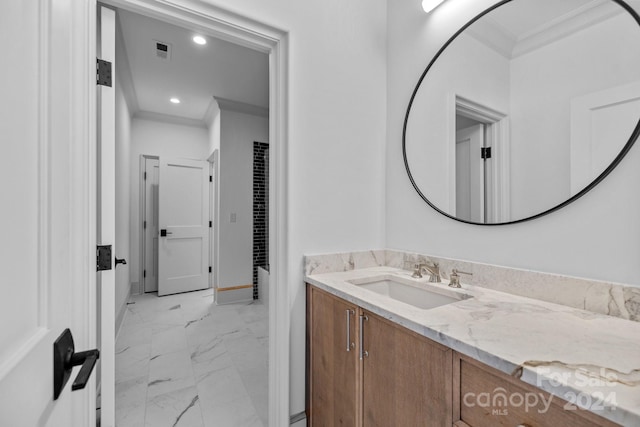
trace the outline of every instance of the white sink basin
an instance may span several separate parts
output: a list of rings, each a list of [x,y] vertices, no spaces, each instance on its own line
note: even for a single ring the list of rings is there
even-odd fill
[[[445,288],[435,290],[426,289],[418,284],[408,283],[403,283],[402,279],[391,276],[379,276],[367,278],[350,280],[349,282],[363,289],[377,293],[413,306],[422,309],[430,309],[462,300],[471,296],[457,292]],[[428,286],[448,286],[445,284],[438,284],[436,285],[425,285]]]

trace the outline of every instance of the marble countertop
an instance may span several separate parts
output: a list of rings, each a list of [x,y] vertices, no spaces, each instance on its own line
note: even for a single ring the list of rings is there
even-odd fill
[[[635,322],[465,284],[459,289],[449,288],[447,282],[432,284],[426,278],[412,279],[411,272],[391,267],[376,267],[339,272],[305,275],[307,282],[470,357],[511,375],[517,372],[523,381],[624,426],[640,426],[640,322]],[[391,275],[418,286],[472,297],[431,309],[424,310],[359,287],[349,282],[380,275]]]

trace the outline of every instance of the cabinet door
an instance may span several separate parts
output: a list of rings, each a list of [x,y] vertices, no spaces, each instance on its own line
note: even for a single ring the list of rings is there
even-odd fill
[[[372,426],[441,426],[452,425],[452,350],[440,345],[371,313],[364,312],[363,332],[363,425],[367,427]]]
[[[307,289],[308,337],[308,346],[307,351],[309,367],[309,411],[310,425],[315,427],[330,426],[355,426],[358,422],[358,393],[361,388],[357,385],[358,365],[358,355],[355,347],[357,328],[357,307],[309,285]]]

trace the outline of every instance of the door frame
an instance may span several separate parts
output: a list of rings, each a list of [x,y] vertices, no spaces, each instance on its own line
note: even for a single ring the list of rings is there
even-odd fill
[[[212,178],[209,188],[210,194],[210,221],[212,221],[212,225],[210,233],[210,257],[209,261],[212,268],[212,273],[210,277],[209,287],[214,290],[214,302],[217,295],[215,289],[218,285],[218,272],[219,268],[218,264],[219,256],[219,193],[220,195],[219,186],[219,150],[217,147],[208,158],[210,166],[210,175]]]
[[[269,140],[273,150],[270,159],[270,210],[269,215],[271,276],[269,322],[269,425],[290,425],[289,403],[290,353],[290,311],[288,269],[288,152],[288,74],[289,36],[287,31],[213,5],[190,0],[105,0],[104,4],[142,14],[163,21],[190,28],[196,28],[206,34],[265,53],[269,55]],[[96,123],[95,104],[95,59],[96,15],[97,0],[79,3],[74,10],[79,16],[78,29],[80,34],[73,39],[79,41],[71,62],[81,69],[84,77],[78,87],[79,94],[73,110],[86,142],[91,140],[89,161],[83,166],[90,183],[96,180],[95,151],[95,135]],[[81,203],[95,214],[96,200],[94,192],[85,191]],[[88,234],[82,243],[95,248],[95,232]],[[87,217],[90,230],[95,230],[96,221],[95,215]]]
[[[449,95],[449,104],[447,120],[449,142],[448,146],[449,170],[449,210],[455,212],[455,153],[456,131],[456,115],[459,114],[477,121],[486,124],[485,145],[492,147],[492,158],[488,159],[485,172],[490,177],[485,182],[485,190],[488,194],[485,206],[485,220],[491,223],[509,221],[510,215],[510,172],[509,115],[481,104],[452,91]]]

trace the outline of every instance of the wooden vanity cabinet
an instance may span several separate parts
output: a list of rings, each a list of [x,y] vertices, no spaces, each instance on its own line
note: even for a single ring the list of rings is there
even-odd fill
[[[550,394],[540,389],[465,356],[454,352],[454,427],[511,427],[515,426],[538,427],[612,427],[617,425],[591,412],[579,409],[567,410],[568,402],[555,396],[548,405]]]
[[[404,328],[312,286],[307,284],[307,351],[308,377],[307,416],[311,426],[437,426],[452,425],[452,376],[452,350],[429,340]],[[361,333],[363,344],[360,348]]]
[[[363,426],[410,426],[439,427],[452,425],[452,350],[372,313],[363,310],[364,321],[362,325],[363,343],[362,386]]]
[[[349,426],[366,427],[412,426],[497,427],[613,427],[617,425],[591,412],[584,410],[566,410],[567,402],[555,396],[547,408],[542,401],[548,402],[549,394],[520,380],[458,353],[392,322],[319,289],[307,284],[307,418],[311,427]],[[527,399],[528,394],[538,396],[539,405],[526,411],[522,399]]]
[[[359,409],[360,389],[358,381],[359,375],[359,359],[356,347],[357,339],[357,323],[358,307],[312,286],[307,285],[307,416],[311,426],[353,426],[360,425]]]

